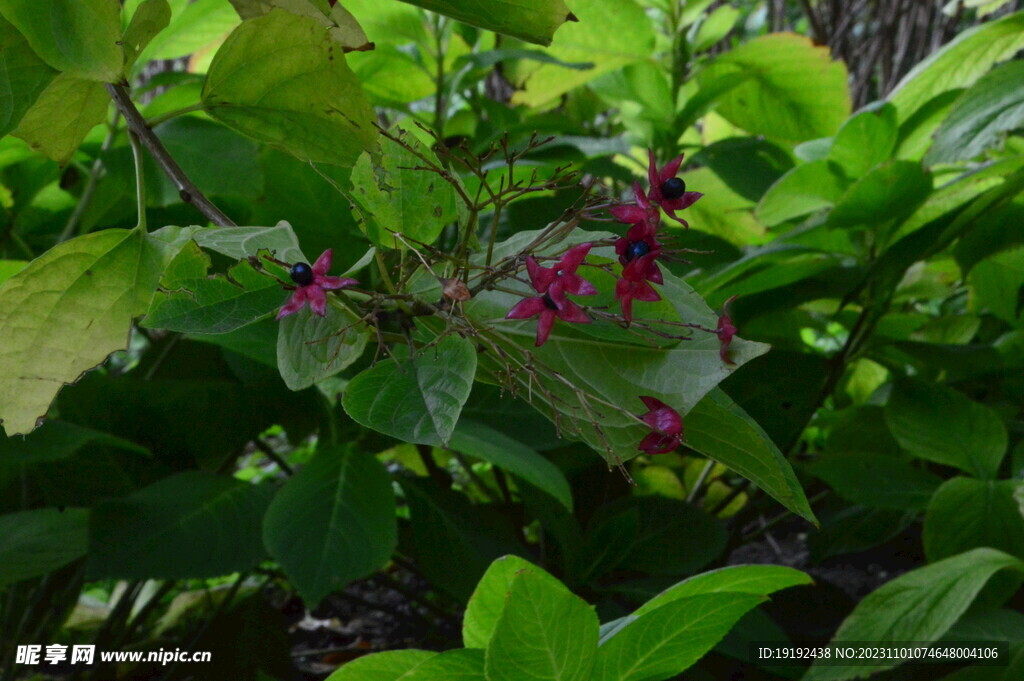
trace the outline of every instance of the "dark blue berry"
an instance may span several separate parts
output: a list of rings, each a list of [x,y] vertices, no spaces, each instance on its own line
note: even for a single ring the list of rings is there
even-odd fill
[[[627,245],[626,254],[627,262],[634,260],[636,258],[642,257],[650,252],[650,246],[644,241],[632,241]]]
[[[312,283],[314,279],[314,276],[311,267],[306,263],[300,262],[293,265],[289,272],[290,277],[292,281],[301,286],[306,286]]]
[[[542,298],[543,301],[546,307],[551,310],[558,310],[558,307],[554,300],[551,297],[549,293],[545,293]]]
[[[686,186],[684,181],[676,176],[665,181],[661,186],[661,192],[664,197],[671,200],[680,198],[686,192]]]

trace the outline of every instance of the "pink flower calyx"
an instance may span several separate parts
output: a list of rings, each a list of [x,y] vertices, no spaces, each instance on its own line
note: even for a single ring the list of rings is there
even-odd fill
[[[339,289],[356,284],[358,280],[326,275],[332,264],[333,252],[331,248],[321,254],[312,266],[304,262],[295,263],[289,270],[289,276],[296,285],[294,292],[287,302],[282,306],[277,315],[277,320],[296,313],[307,304],[314,313],[322,317],[326,315],[326,291]]]
[[[648,396],[640,396],[639,398],[649,411],[640,417],[646,425],[653,430],[641,440],[638,449],[648,454],[659,454],[672,452],[681,444],[683,429],[682,419],[678,412],[656,398]]]

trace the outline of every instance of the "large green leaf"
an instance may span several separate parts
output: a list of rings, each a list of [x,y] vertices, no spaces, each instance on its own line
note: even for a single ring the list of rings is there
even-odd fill
[[[36,0],[32,2],[21,0],[0,0],[0,13],[24,35],[35,52],[52,67],[74,77],[110,83],[122,80],[123,56],[121,46],[120,3],[116,0]]]
[[[344,665],[328,677],[327,681],[410,681],[411,673],[439,654],[433,651],[411,650],[397,650],[378,653],[358,658]]]
[[[470,341],[451,335],[433,347],[426,348],[416,356],[383,361],[357,375],[348,385],[343,398],[343,406],[350,416],[360,424],[408,442],[441,446],[447,445],[472,386],[477,364],[476,350]]]
[[[0,555],[3,559],[0,563],[0,586],[42,575],[59,568],[85,555],[87,548],[88,509],[68,509],[60,511],[53,507],[0,515]]]
[[[210,334],[226,333],[246,325],[275,310],[284,303],[287,293],[276,279],[257,271],[244,260],[230,269],[226,275],[180,280],[173,290],[160,291],[155,297],[144,321],[144,326],[187,333]]]
[[[478,582],[493,561],[501,556],[522,551],[515,531],[508,517],[492,508],[471,504],[464,495],[437,486],[420,478],[404,478],[400,481],[405,494],[411,516],[412,540],[418,566],[434,586],[467,603]]]
[[[277,342],[277,365],[286,384],[291,390],[301,390],[338,373],[354,363],[363,353],[370,338],[370,329],[359,321],[347,308],[329,304],[326,317],[320,317],[305,309],[280,321]]]
[[[765,600],[763,596],[745,593],[728,592],[681,597],[647,612],[627,624],[602,642],[595,666],[593,681],[662,681],[678,674],[690,667],[715,646],[744,614]]]
[[[629,64],[649,58],[654,48],[655,36],[652,24],[635,0],[573,0],[571,8],[580,21],[563,26],[555,36],[548,51],[551,56],[565,63],[594,63],[593,69],[575,70],[552,64],[531,65],[522,76],[525,80],[524,91],[515,93],[512,102],[536,106],[541,106],[603,74],[619,70]],[[616,30],[608,31],[608,26],[615,26]]]
[[[872,168],[890,159],[895,149],[898,133],[895,108],[889,104],[878,108],[864,111],[853,116],[843,124],[833,139],[829,152],[829,158],[840,166],[849,179],[860,178]]]
[[[785,566],[769,565],[735,565],[703,573],[687,579],[664,591],[648,601],[632,613],[632,617],[638,617],[676,600],[699,595],[723,593],[738,593],[764,596],[794,586],[812,584],[813,580],[805,573]]]
[[[297,15],[313,18],[330,30],[331,35],[346,51],[359,50],[374,50],[373,44],[369,41],[362,28],[350,12],[341,5],[327,0],[229,0],[243,19],[247,20],[262,16],[275,8],[279,8]]]
[[[555,31],[572,16],[563,0],[492,0],[484,4],[474,0],[401,0],[425,9],[443,14],[474,26],[516,37],[529,42],[550,46]]]
[[[686,445],[726,466],[753,482],[791,511],[811,521],[816,521],[805,495],[789,463],[776,446],[758,425],[719,388],[711,392],[688,413],[686,420]]]
[[[90,130],[104,121],[110,100],[102,84],[63,73],[54,78],[24,115],[12,134],[25,140],[31,147],[63,165],[69,161]]]
[[[971,271],[969,279],[971,293],[970,310],[977,312],[986,311],[1016,327],[1022,312],[1019,293],[1024,283],[1024,247],[1018,246],[998,253],[978,263]]]
[[[981,478],[993,478],[996,474],[1007,449],[1007,433],[1004,424],[993,410],[968,398],[958,391],[939,385],[910,380],[897,382],[886,407],[885,415],[891,431],[901,446],[914,456],[958,468]]]
[[[1011,57],[1024,46],[1024,12],[1018,12],[993,21],[987,22],[963,31],[953,40],[916,65],[900,82],[890,94],[887,100],[897,107],[899,122],[905,122],[931,99],[950,90],[970,86],[988,71],[992,65]]]
[[[1024,496],[1024,483],[1018,480],[980,480],[962,477],[956,477],[945,482],[938,490],[931,501],[925,518],[923,540],[928,561],[936,561],[976,547],[992,547],[1024,559],[1024,518],[1021,507]]]
[[[1022,126],[1024,122],[1024,62],[1012,61],[997,68],[983,77],[963,94],[954,105],[950,114],[935,133],[935,141],[925,157],[927,163],[953,162],[971,159],[997,143],[1002,135]]]
[[[62,385],[76,381],[81,374],[102,362],[110,353],[126,347],[131,319],[147,310],[164,267],[181,245],[173,231],[148,236],[141,230],[105,230],[60,243],[0,286],[0,334],[4,339],[4,350],[0,358],[0,417],[8,436],[33,430]]]
[[[312,607],[331,592],[343,587],[349,582],[372,573],[388,560],[397,543],[394,494],[389,475],[375,457],[349,450],[327,449],[320,452],[290,480],[276,496],[267,512],[263,530],[264,542],[271,554],[279,563],[306,603]]]
[[[523,572],[531,572],[559,591],[564,588],[558,580],[542,569],[515,555],[506,555],[493,562],[478,583],[467,606],[462,625],[463,643],[466,648],[486,649],[504,610],[508,604],[508,595],[513,582],[517,575]]]
[[[290,263],[298,262],[307,260],[300,249],[297,238],[288,222],[282,222],[273,227],[239,227],[208,229],[195,228],[189,236],[200,246],[234,259],[241,260],[258,254],[260,250],[266,249],[278,259]]]
[[[847,183],[835,163],[822,159],[797,166],[785,174],[769,188],[757,205],[756,217],[767,226],[772,226],[834,205],[843,197]]]
[[[161,579],[212,578],[252,568],[265,555],[260,534],[262,518],[270,501],[270,488],[260,487],[232,478],[199,471],[187,471],[164,479],[125,498],[104,502],[94,508],[90,519],[87,573],[94,579]]]
[[[130,23],[125,29],[122,41],[125,53],[125,71],[130,73],[139,55],[154,37],[167,27],[170,22],[172,13],[167,0],[145,0],[136,9],[132,15]]]
[[[460,452],[489,462],[510,473],[519,477],[549,494],[563,505],[567,510],[572,511],[573,505],[572,493],[569,484],[561,470],[547,459],[532,449],[513,439],[489,427],[466,419],[461,419],[451,437],[451,448]]]
[[[351,166],[362,152],[372,150],[376,136],[373,113],[361,90],[358,80],[346,63],[343,52],[332,39],[330,32],[314,19],[275,9],[264,16],[243,22],[218,51],[212,63],[203,92],[203,104],[211,116],[257,140],[287,151],[305,161]]]
[[[401,233],[416,242],[431,244],[457,215],[455,189],[436,173],[414,169],[424,164],[414,153],[389,140],[385,140],[377,159],[364,152],[351,172],[352,194],[357,214],[361,217],[360,228],[375,245],[390,248],[404,248],[409,245],[392,234]],[[432,151],[409,135],[405,135],[405,142],[419,153],[439,164]]]
[[[58,73],[38,57],[29,45],[25,37],[16,30],[13,25],[0,17],[0,82],[4,96],[4,104],[0,111],[0,137],[5,136],[18,125],[22,118]]]
[[[906,218],[932,194],[932,176],[917,162],[896,160],[872,169],[849,188],[829,215],[829,223],[834,226],[847,228],[860,227],[877,228]]]
[[[522,571],[513,579],[508,594],[508,602],[499,619],[486,651],[486,673],[488,681],[590,681],[597,650],[599,623],[593,608],[559,584],[555,584],[531,571]]]
[[[841,61],[833,61],[826,46],[815,46],[810,39],[796,34],[774,33],[754,39],[722,54],[698,76],[702,84],[732,73],[750,76],[742,83],[719,97],[717,111],[734,124],[748,132],[790,142],[800,142],[834,135],[849,115],[851,103],[845,67]]]
[[[849,453],[831,454],[821,457],[809,468],[812,473],[826,482],[842,496],[852,502],[869,507],[900,510],[923,510],[942,481],[939,477],[923,469],[912,466],[905,458],[865,451]]]
[[[139,57],[138,62],[145,63],[150,60],[176,59],[200,53],[223,40],[240,21],[230,4],[222,0],[168,0],[172,14],[169,25],[152,39]]]
[[[457,649],[443,652],[419,665],[406,676],[402,681],[486,681],[485,672],[485,651],[476,649]]]
[[[833,638],[833,643],[841,645],[849,641],[871,641],[874,646],[896,642],[930,642],[939,640],[964,613],[984,586],[996,572],[1006,569],[1024,571],[1024,563],[1011,555],[989,548],[978,548],[907,573],[885,584],[864,598],[844,621]],[[900,660],[890,658],[871,666],[846,667],[814,665],[805,677],[805,681],[842,681],[846,679],[861,678],[899,664]]]

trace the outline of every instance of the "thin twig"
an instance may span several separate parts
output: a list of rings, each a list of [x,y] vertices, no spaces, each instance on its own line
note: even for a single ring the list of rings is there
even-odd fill
[[[193,205],[216,226],[237,226],[234,222],[229,218],[195,186],[172,157],[141,115],[124,86],[115,84],[106,84],[106,88],[128,124],[130,130],[134,132],[178,190],[182,200]]]

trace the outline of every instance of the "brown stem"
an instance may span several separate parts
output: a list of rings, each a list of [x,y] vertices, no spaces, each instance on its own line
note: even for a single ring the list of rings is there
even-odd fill
[[[106,88],[132,131],[147,149],[179,191],[182,200],[193,205],[216,226],[224,227],[237,226],[195,186],[168,152],[137,109],[124,86],[115,84],[107,84]]]

